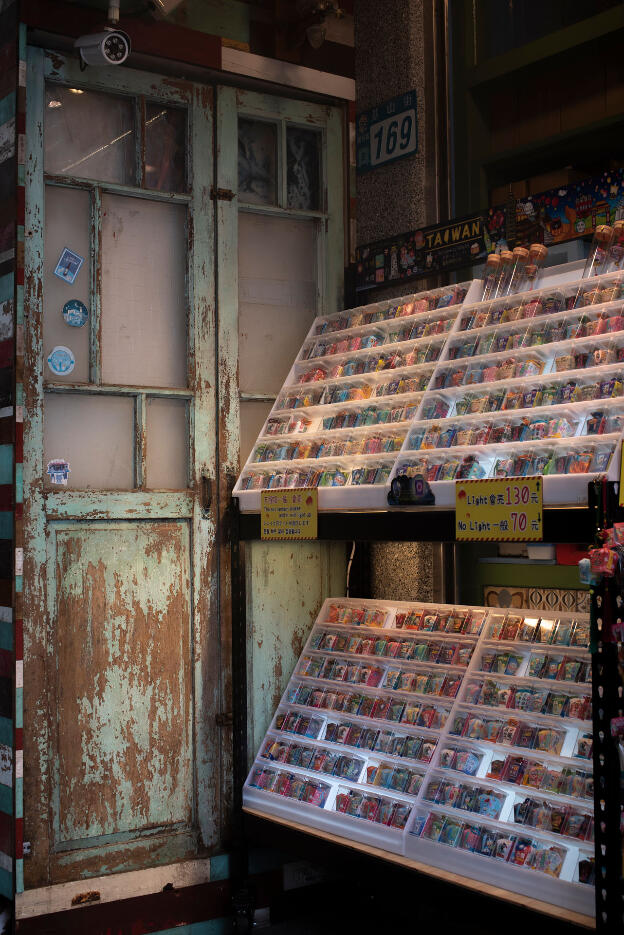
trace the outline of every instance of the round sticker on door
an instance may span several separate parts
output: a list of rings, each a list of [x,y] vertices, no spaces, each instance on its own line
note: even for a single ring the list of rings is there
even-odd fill
[[[75,363],[75,359],[71,350],[64,346],[55,346],[51,352],[47,360],[49,368],[55,375],[62,376],[70,374],[74,369]]]
[[[63,307],[62,313],[66,324],[72,327],[81,327],[87,322],[88,316],[88,311],[86,305],[82,302],[78,300],[69,300]]]

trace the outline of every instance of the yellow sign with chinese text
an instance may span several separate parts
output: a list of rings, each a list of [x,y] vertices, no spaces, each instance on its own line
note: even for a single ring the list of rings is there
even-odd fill
[[[543,534],[542,477],[522,477],[456,481],[456,539],[467,541],[542,541]]]
[[[318,535],[318,489],[293,488],[278,490],[261,490],[261,539],[287,541],[316,539]]]

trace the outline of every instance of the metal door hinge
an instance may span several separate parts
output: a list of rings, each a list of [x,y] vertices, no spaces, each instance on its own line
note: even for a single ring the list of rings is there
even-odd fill
[[[236,193],[232,190],[221,188],[215,188],[211,185],[210,193],[210,197],[214,200],[221,200],[232,201],[236,197]]]
[[[222,727],[229,727],[233,726],[233,717],[231,712],[223,712],[217,714],[215,719],[217,726]]]

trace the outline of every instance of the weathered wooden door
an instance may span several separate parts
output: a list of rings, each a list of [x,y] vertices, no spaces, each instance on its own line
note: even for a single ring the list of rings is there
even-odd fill
[[[25,321],[25,373],[24,744],[25,836],[31,847],[24,874],[27,887],[154,865],[204,853],[219,839],[221,749],[215,720],[221,700],[221,667],[215,543],[218,525],[211,490],[216,478],[216,424],[212,171],[212,95],[210,89],[120,68],[79,70],[76,60],[32,50],[29,55]]]

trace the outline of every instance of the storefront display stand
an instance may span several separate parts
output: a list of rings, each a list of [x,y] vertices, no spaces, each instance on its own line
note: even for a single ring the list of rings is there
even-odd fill
[[[457,873],[378,848],[370,844],[326,833],[283,817],[271,816],[270,820],[264,812],[245,806],[246,824],[251,836],[255,839],[267,841],[271,839],[272,826],[276,824],[296,835],[311,836],[331,846],[337,846],[361,853],[372,859],[376,858],[451,884],[460,886],[498,900],[502,900],[589,929],[595,929],[594,919],[581,913],[561,908],[531,897],[514,893],[506,889],[464,876]]]
[[[240,548],[244,541],[261,540],[260,513],[240,512],[237,499],[233,498],[231,505],[232,597],[233,612],[232,633],[234,760],[234,826],[237,845],[237,884],[247,913],[253,915],[253,897],[248,888],[247,866],[248,830],[246,823],[251,817],[263,819],[262,827],[268,828],[266,816],[252,808],[243,808],[242,793],[248,768],[247,721],[247,626],[245,607],[244,571]],[[455,510],[434,507],[401,507],[384,510],[354,511],[321,511],[318,516],[318,539],[328,541],[422,541],[450,543],[455,542]],[[270,820],[307,837],[311,834],[330,843],[348,847],[485,894],[529,907],[539,912],[591,928],[596,926],[591,917],[524,896],[439,868],[376,848],[369,843],[361,843],[312,829],[284,817],[275,817]],[[594,534],[594,522],[591,510],[587,507],[559,506],[544,509],[544,541],[563,543],[591,542]],[[271,838],[270,833],[261,835],[267,843]]]

